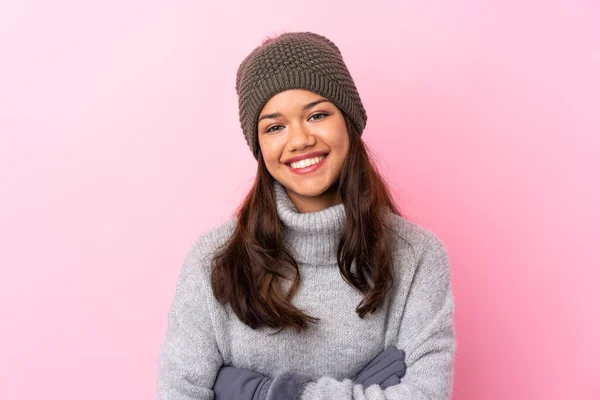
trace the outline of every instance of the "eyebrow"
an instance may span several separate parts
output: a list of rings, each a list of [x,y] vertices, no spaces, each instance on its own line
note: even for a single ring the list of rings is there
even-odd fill
[[[323,102],[330,102],[330,101],[324,98],[322,98],[307,104],[303,106],[302,110],[304,111],[309,109]],[[281,117],[281,114],[278,112],[273,112],[275,113],[261,115],[257,122],[259,122],[264,119],[270,119],[278,117]]]

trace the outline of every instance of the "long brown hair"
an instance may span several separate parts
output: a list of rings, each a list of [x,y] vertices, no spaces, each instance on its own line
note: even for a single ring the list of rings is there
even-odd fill
[[[292,304],[291,300],[299,288],[300,274],[298,264],[283,244],[284,228],[278,217],[272,177],[266,167],[259,150],[258,169],[254,184],[237,211],[237,224],[230,238],[215,254],[212,260],[211,284],[214,295],[223,304],[229,303],[237,316],[241,321],[254,329],[261,326],[280,328],[291,327],[299,331],[307,327],[308,322],[315,323],[319,320],[306,314]],[[388,224],[388,210],[396,214],[400,214],[381,175],[371,161],[367,149],[350,120],[344,115],[350,141],[349,153],[341,171],[337,189],[346,210],[346,222],[341,230],[337,258],[341,276],[348,283],[365,295],[355,310],[362,319],[367,313],[375,313],[382,305],[394,281],[391,241],[385,229],[392,230]],[[291,283],[289,290],[285,291],[283,285],[284,279],[289,279]],[[355,272],[350,271],[355,260]]]

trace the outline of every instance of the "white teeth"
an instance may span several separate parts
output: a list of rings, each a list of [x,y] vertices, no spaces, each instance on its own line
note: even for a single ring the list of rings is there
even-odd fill
[[[326,156],[319,156],[321,157],[317,157],[309,159],[302,160],[298,162],[291,163],[292,168],[296,169],[300,168],[304,168],[311,165],[321,162],[325,157]]]

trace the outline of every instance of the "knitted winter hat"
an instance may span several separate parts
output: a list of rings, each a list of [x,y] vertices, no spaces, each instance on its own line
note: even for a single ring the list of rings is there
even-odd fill
[[[258,116],[262,108],[273,95],[289,89],[304,89],[312,91],[328,99],[347,115],[361,136],[366,123],[367,116],[354,82],[342,58],[341,52],[335,44],[324,36],[310,32],[289,32],[268,40],[253,50],[242,62],[237,70],[236,87],[238,98],[240,123],[246,140],[255,158],[258,159],[259,147],[257,135]]]

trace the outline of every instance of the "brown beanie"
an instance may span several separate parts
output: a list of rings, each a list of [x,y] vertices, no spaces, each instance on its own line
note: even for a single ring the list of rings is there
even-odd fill
[[[258,116],[262,108],[273,95],[289,89],[306,89],[325,97],[333,103],[349,117],[360,136],[366,124],[367,116],[353,80],[342,58],[341,52],[335,44],[325,37],[311,32],[289,32],[268,40],[253,50],[242,62],[237,70],[236,87],[238,98],[240,123],[246,140],[255,158],[258,159],[259,147],[257,135]]]

